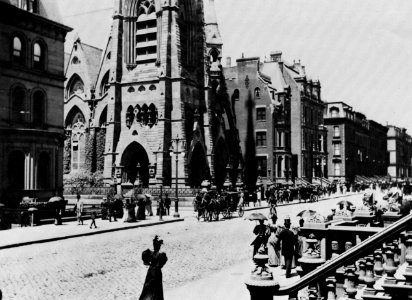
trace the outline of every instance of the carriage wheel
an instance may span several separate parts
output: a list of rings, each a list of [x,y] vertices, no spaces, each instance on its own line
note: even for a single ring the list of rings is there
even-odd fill
[[[243,217],[244,213],[243,207],[241,206],[239,206],[238,211],[238,213],[239,217]]]
[[[229,220],[232,216],[232,212],[228,207],[227,212],[227,213]]]
[[[227,210],[223,210],[222,212],[223,218],[227,218],[228,216],[228,211]]]

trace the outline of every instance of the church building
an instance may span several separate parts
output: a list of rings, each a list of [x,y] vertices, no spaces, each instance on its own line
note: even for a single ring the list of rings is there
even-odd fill
[[[65,139],[64,172],[68,174],[81,171],[94,172],[102,171],[106,184],[136,185],[145,187],[160,185],[169,186],[177,181],[180,187],[199,187],[203,180],[207,179],[222,187],[226,174],[226,165],[231,164],[235,169],[239,163],[240,151],[233,114],[225,89],[221,63],[222,41],[217,24],[213,0],[115,0],[111,30],[105,49],[101,50],[87,44],[78,36],[66,58],[64,112]]]

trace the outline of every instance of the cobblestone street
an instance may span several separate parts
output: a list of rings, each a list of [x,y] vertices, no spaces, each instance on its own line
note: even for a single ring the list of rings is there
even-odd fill
[[[152,248],[152,238],[157,233],[163,238],[165,243],[162,249],[167,255],[169,259],[163,270],[163,277],[165,292],[185,285],[193,281],[209,276],[218,271],[246,261],[250,259],[252,250],[249,245],[253,239],[252,229],[255,224],[242,218],[237,218],[208,223],[203,221],[199,222],[193,217],[186,217],[184,222],[174,223],[159,226],[147,227],[72,239],[1,250],[0,255],[0,287],[3,291],[4,299],[138,299],[147,271],[141,260],[141,252],[147,248]],[[279,221],[283,223],[283,216],[289,213],[292,217],[302,209],[314,208],[326,215],[340,198],[315,203],[278,207]],[[351,201],[360,201],[361,196],[350,196]],[[267,209],[260,211],[267,214]],[[214,287],[206,287],[212,291]],[[239,285],[239,289],[246,288]]]

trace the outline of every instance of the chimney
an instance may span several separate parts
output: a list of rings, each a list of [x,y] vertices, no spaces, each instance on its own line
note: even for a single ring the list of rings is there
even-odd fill
[[[226,65],[227,67],[231,67],[231,57],[227,57],[226,60]]]
[[[282,52],[280,51],[272,51],[270,54],[270,60],[273,62],[280,62],[282,57]]]

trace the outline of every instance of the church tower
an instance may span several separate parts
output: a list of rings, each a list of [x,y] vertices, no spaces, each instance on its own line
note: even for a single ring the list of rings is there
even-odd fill
[[[204,13],[204,0],[116,0],[111,33],[96,76],[94,98],[84,101],[90,104],[91,112],[83,114],[91,116],[86,140],[91,144],[96,135],[104,127],[105,136],[104,151],[104,176],[107,183],[111,183],[115,179],[117,184],[133,186],[174,185],[177,179],[179,186],[199,187],[203,179],[211,179],[215,170],[214,163],[218,159],[225,168],[229,156],[227,152],[225,122],[222,118],[223,109],[215,106],[221,102],[215,100],[222,75],[220,62],[221,58],[222,42],[218,28],[214,6],[214,1],[210,0],[207,6],[206,21]],[[85,145],[85,153],[92,153],[95,148]],[[72,107],[77,105],[69,99],[65,105]],[[103,161],[100,156],[95,161]],[[74,101],[82,101],[78,97]],[[177,165],[175,158],[178,153]],[[220,142],[220,148],[215,147]],[[172,158],[169,150],[173,151]]]

